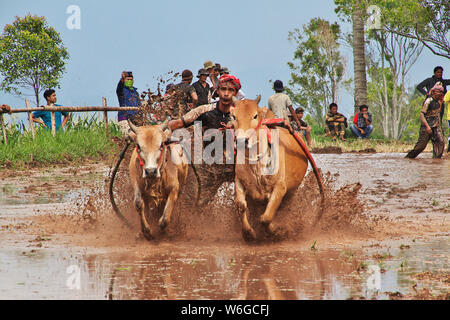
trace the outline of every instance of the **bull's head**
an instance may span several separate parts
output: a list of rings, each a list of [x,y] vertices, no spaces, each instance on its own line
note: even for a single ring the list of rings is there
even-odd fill
[[[242,143],[250,148],[255,143],[253,137],[256,138],[255,131],[261,126],[261,122],[266,116],[268,109],[266,108],[259,108],[258,103],[260,102],[261,96],[257,96],[256,100],[241,100],[236,102],[235,106],[231,108],[230,114],[232,119],[232,124],[235,130],[235,135],[237,143]]]
[[[138,155],[142,159],[143,165],[143,178],[150,177],[160,177],[160,172],[161,166],[158,164],[164,159],[159,159],[164,156],[163,150],[171,135],[171,131],[168,127],[168,121],[167,121],[160,125],[140,127],[135,126],[132,122],[128,120],[131,131],[135,134],[130,134],[131,139],[136,142]]]

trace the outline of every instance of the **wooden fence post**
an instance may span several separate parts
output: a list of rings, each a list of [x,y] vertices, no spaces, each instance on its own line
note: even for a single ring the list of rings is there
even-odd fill
[[[7,135],[5,126],[4,122],[3,113],[0,113],[0,121],[3,134],[3,137],[5,145],[7,145]]]
[[[55,116],[55,112],[53,111],[51,111],[51,117],[52,133],[53,137],[57,136],[56,135],[56,127]]]
[[[35,131],[34,124],[32,118],[32,113],[30,112],[28,112],[28,117],[31,133],[32,131],[32,135],[33,141],[35,138]],[[28,99],[25,100],[27,109],[30,109],[30,103]]]
[[[105,129],[107,133],[108,131],[108,117],[107,110],[104,110],[104,119]],[[103,107],[107,107],[107,102],[106,97],[102,97],[102,105]]]

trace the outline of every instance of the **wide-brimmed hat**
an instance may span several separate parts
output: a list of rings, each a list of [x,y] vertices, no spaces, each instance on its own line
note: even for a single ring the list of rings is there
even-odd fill
[[[274,82],[274,86],[273,86],[275,91],[283,91],[284,89],[283,82],[281,80],[277,80]]]
[[[215,65],[212,61],[208,60],[209,61],[204,62],[204,69],[207,70],[215,67]]]
[[[202,68],[198,70],[198,73],[197,78],[200,78],[200,76],[204,75],[208,76],[210,74],[203,68]]]
[[[230,72],[228,68],[226,67],[222,67],[220,71],[222,74],[229,74]]]

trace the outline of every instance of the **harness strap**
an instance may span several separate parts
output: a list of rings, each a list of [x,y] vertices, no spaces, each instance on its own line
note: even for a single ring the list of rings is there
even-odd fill
[[[138,156],[139,163],[142,168],[144,168],[144,163],[140,155],[138,150],[138,146],[136,146],[137,158]]]

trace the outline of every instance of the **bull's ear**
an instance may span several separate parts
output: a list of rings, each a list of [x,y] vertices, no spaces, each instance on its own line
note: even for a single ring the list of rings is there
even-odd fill
[[[260,103],[261,99],[261,95],[258,95],[256,98],[255,102],[258,104]]]

